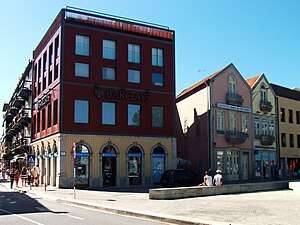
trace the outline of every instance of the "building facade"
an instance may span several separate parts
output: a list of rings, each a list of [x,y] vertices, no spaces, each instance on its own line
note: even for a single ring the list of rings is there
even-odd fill
[[[283,172],[283,176],[290,178],[297,175],[297,174],[300,169],[300,109],[300,92],[295,89],[291,89],[277,85],[271,83],[271,86],[275,93],[277,98],[278,125],[278,136],[279,160],[280,167]]]
[[[176,103],[178,114],[178,124],[177,128],[178,142],[178,156],[190,162],[190,167],[199,174],[203,174],[204,170],[211,170],[214,172],[218,169],[222,170],[225,180],[229,181],[244,180],[252,179],[253,173],[252,163],[253,159],[252,136],[252,109],[251,92],[250,88],[233,64],[229,64],[228,66],[220,70],[181,92],[177,97]]]
[[[41,169],[41,182],[59,187],[73,187],[74,183],[79,187],[99,188],[105,186],[151,185],[159,182],[161,173],[168,168],[176,167],[176,157],[177,153],[175,131],[175,32],[166,27],[71,8],[61,10],[34,52],[33,107],[33,133],[32,148],[36,155],[37,163]],[[76,175],[74,179],[74,167]]]
[[[9,102],[3,104],[3,124],[4,132],[2,138],[2,157],[1,161],[2,165],[2,168],[10,168],[14,167],[19,170],[24,166],[27,166],[27,155],[32,153],[30,145],[31,141],[31,111],[32,97],[31,93],[32,77],[32,60],[27,65],[21,77],[18,78],[17,85]]]
[[[253,141],[254,153],[254,173],[255,179],[259,180],[263,180],[274,179],[278,174],[279,167],[278,166],[278,159],[277,136],[277,126],[276,103],[276,96],[265,75],[263,73],[259,75],[248,79],[247,78],[247,82],[251,88],[252,92],[253,125],[254,129]]]

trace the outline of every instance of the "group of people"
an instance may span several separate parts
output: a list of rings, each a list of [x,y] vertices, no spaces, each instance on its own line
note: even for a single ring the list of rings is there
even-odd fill
[[[14,182],[16,187],[19,187],[19,181],[21,178],[22,186],[22,187],[26,187],[26,183],[29,184],[27,185],[38,186],[39,182],[38,179],[40,171],[38,165],[30,169],[30,167],[23,166],[21,171],[15,168],[11,168],[8,172],[7,170],[7,175],[9,176],[10,182],[10,186],[12,190],[14,184]]]
[[[214,177],[212,179],[212,177],[209,171],[205,171],[204,180],[203,178],[203,183],[199,184],[199,186],[220,186],[218,187],[222,186],[223,180],[222,174],[221,170],[216,170],[216,173]]]

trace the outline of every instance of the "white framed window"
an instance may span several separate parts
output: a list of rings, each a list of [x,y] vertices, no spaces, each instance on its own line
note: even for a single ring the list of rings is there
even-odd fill
[[[129,68],[128,73],[128,82],[135,83],[139,83],[141,82],[140,79],[141,81],[140,76],[140,71],[138,70],[130,70]]]
[[[238,93],[237,92],[236,87],[236,79],[233,75],[229,75],[228,84],[228,92],[234,94]]]
[[[262,101],[266,101],[267,99],[267,91],[264,85],[262,85],[260,90],[261,100]]]
[[[186,133],[187,133],[188,129],[188,118],[186,118],[188,117],[184,118],[183,127],[183,132]]]
[[[274,119],[272,118],[270,118],[268,122],[269,130],[269,135],[275,136],[273,135],[275,135],[274,130]]]
[[[107,80],[116,80],[115,72],[115,68],[109,67],[103,67],[102,70],[102,79]]]
[[[153,106],[152,109],[152,127],[160,128],[164,127],[164,107],[160,106]]]
[[[152,48],[152,65],[155,66],[163,67],[164,66],[163,63],[164,59],[163,54],[163,49],[159,48]]]
[[[260,135],[260,122],[259,117],[254,117],[254,129],[255,135],[256,137]]]
[[[83,63],[75,63],[75,76],[80,77],[89,77],[89,64]]]
[[[247,134],[249,134],[248,123],[248,115],[246,114],[242,114],[241,117],[242,121],[241,125],[242,123],[242,130],[241,128],[242,132],[243,132]]]
[[[87,100],[75,100],[74,105],[74,122],[77,123],[83,123],[87,124],[89,121],[89,101]]]
[[[108,59],[115,60],[116,58],[116,42],[111,40],[103,40],[103,57],[104,59]]]
[[[128,126],[140,126],[141,112],[140,110],[141,106],[136,104],[128,104]]]
[[[116,103],[108,102],[102,102],[102,124],[107,125],[115,125],[116,123]]]
[[[262,118],[261,121],[261,131],[262,135],[267,135],[267,119],[266,118]]]
[[[217,125],[216,123],[217,129],[217,133],[220,134],[224,134],[224,111],[219,111],[218,109],[217,114],[217,121],[216,119]]]
[[[75,54],[78,55],[89,56],[90,54],[90,38],[87,36],[80,35],[76,35],[75,46]]]
[[[237,113],[232,111],[229,111],[229,127],[230,131],[237,131]]]
[[[128,44],[128,62],[136,63],[140,63],[140,46],[135,44]]]
[[[152,73],[152,85],[155,86],[164,86],[164,79],[163,74],[159,73]]]

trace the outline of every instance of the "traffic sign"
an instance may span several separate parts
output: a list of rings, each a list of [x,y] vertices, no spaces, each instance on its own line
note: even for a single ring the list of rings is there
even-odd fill
[[[35,162],[35,155],[33,154],[28,154],[27,157],[27,163],[30,164],[34,164]]]

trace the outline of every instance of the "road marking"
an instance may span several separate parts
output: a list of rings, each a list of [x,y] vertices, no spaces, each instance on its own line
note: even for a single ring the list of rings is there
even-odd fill
[[[85,219],[75,216],[65,214],[68,216],[68,217],[80,220],[84,220]]]
[[[6,210],[2,209],[0,209],[0,211],[7,213],[22,219],[38,225],[45,225],[41,223],[35,221],[22,216],[18,215]]]

